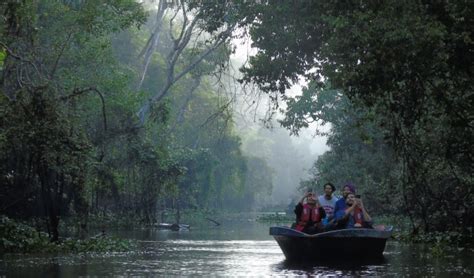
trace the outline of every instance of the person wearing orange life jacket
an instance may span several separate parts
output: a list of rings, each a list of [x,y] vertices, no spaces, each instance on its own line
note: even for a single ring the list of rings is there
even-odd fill
[[[370,216],[365,208],[361,199],[360,198],[356,198],[355,194],[351,192],[347,195],[346,202],[346,210],[340,210],[336,212],[335,218],[338,224],[338,227],[343,228],[372,228],[372,220]]]
[[[309,234],[314,234],[323,231],[323,226],[321,220],[326,218],[326,214],[323,208],[319,204],[316,194],[311,192],[307,192],[296,206],[294,211],[297,219],[295,227],[296,230]],[[306,203],[303,202],[306,198]]]

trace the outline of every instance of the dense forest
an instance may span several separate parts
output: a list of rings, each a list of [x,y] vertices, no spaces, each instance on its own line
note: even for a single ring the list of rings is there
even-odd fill
[[[253,12],[249,30],[258,53],[250,59],[249,65],[242,69],[244,81],[258,84],[260,89],[287,103],[286,116],[280,123],[295,133],[314,120],[332,124],[327,143],[332,148],[314,163],[312,183],[354,181],[378,209],[409,216],[414,234],[420,231],[471,230],[474,224],[473,189],[473,88],[472,76],[473,66],[473,21],[474,3],[470,1],[331,1],[269,2],[250,8]],[[289,97],[284,92],[302,76],[310,83],[301,96]]]
[[[166,209],[243,210],[258,208],[267,202],[274,183],[286,178],[284,174],[274,172],[265,159],[250,153],[271,152],[275,160],[294,152],[290,143],[270,145],[260,134],[238,134],[233,109],[237,98],[249,88],[272,99],[266,123],[276,120],[295,135],[312,123],[330,126],[314,132],[327,136],[330,149],[315,161],[309,179],[301,182],[301,186],[320,188],[329,181],[339,186],[348,181],[355,183],[371,208],[382,213],[408,216],[413,233],[450,230],[467,231],[474,226],[473,139],[473,3],[469,1],[138,1],[131,0],[54,1],[2,1],[0,26],[0,213],[15,218],[41,218],[53,241],[59,240],[59,219],[74,216],[85,230],[91,215],[110,214],[137,219],[143,223],[154,223]],[[236,51],[232,39],[249,38],[257,52],[235,74],[230,56]],[[301,95],[290,95],[287,90],[304,78],[307,83]]]
[[[1,5],[1,49],[2,53],[0,118],[1,178],[1,213],[16,217],[46,217],[51,238],[57,241],[59,220],[63,217],[76,216],[86,228],[88,215],[113,214],[140,220],[143,224],[158,221],[160,211],[170,208],[230,209],[241,210],[251,209],[272,191],[271,170],[263,159],[242,155],[241,140],[234,130],[232,110],[232,94],[223,89],[231,51],[229,43],[232,27],[224,31],[207,29],[203,24],[204,15],[200,16],[199,9],[160,2],[158,9],[131,1],[11,1]]]

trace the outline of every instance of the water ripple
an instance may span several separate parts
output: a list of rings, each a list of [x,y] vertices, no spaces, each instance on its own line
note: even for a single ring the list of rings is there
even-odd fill
[[[473,259],[472,252],[467,248],[460,253],[451,253],[441,258],[428,257],[422,247],[405,245],[394,242],[388,242],[384,260],[368,262],[346,261],[310,263],[293,263],[286,261],[277,243],[272,240],[209,240],[177,238],[164,240],[146,240],[140,241],[140,251],[130,252],[90,253],[67,255],[9,255],[0,258],[0,277],[4,275],[10,277],[44,277],[61,276],[65,277],[90,276],[201,276],[230,276],[261,277],[278,276],[352,277],[357,276],[393,277],[406,276],[418,277],[429,276],[440,276],[473,277]]]

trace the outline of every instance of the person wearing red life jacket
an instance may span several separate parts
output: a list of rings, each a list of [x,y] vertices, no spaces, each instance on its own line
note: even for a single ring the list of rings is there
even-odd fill
[[[324,230],[322,223],[322,219],[326,218],[326,214],[323,208],[319,204],[316,194],[312,192],[307,192],[296,206],[294,211],[296,215],[296,222],[295,229],[302,232],[309,234],[314,234],[320,232]],[[304,202],[306,198],[306,204]]]
[[[357,198],[355,194],[351,192],[347,195],[346,202],[346,209],[337,211],[335,217],[339,228],[372,228],[372,220],[370,216],[365,208],[361,199]]]

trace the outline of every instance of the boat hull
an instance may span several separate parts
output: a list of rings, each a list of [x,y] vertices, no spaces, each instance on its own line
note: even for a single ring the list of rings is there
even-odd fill
[[[314,235],[308,235],[291,229],[286,227],[272,227],[269,235],[273,235],[287,259],[297,261],[321,259],[348,258],[356,258],[358,259],[382,257],[386,244],[387,239],[391,236],[391,228],[383,231],[379,231],[372,229],[349,229],[332,231]]]

